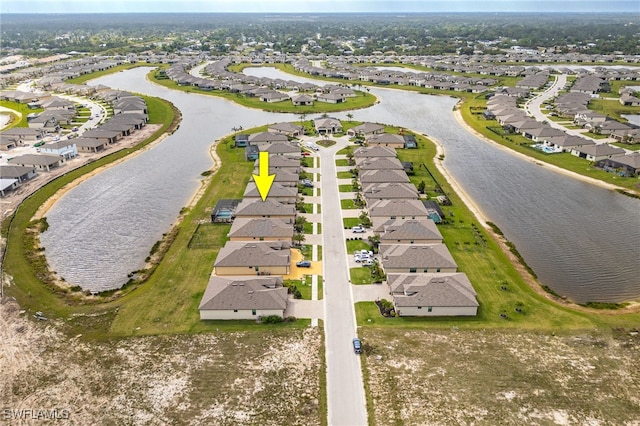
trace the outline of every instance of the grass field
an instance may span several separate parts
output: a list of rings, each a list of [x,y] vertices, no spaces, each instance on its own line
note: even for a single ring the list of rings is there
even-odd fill
[[[16,127],[28,127],[27,115],[34,113],[39,113],[45,110],[41,108],[30,109],[26,104],[5,100],[0,100],[0,106],[14,110],[21,115],[10,113],[12,119],[7,126],[5,130],[9,128]],[[21,118],[19,119],[19,115]]]

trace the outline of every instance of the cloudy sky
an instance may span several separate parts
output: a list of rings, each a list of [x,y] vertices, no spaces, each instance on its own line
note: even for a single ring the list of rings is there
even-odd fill
[[[358,12],[394,12],[398,13],[419,12],[622,12],[634,14],[636,19],[640,16],[640,0],[507,0],[384,0],[193,0],[13,0],[1,0],[0,5],[0,13],[130,13],[153,12],[173,13],[179,12],[256,13],[335,13]]]

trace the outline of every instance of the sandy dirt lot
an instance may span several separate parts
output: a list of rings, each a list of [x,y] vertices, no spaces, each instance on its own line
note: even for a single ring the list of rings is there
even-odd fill
[[[321,333],[318,329],[276,329],[271,332],[224,332],[200,335],[139,337],[87,342],[80,336],[70,338],[59,331],[58,325],[25,317],[15,302],[5,299],[0,307],[0,419],[11,424],[35,424],[37,420],[22,421],[9,410],[56,410],[69,416],[59,424],[90,425],[109,424],[164,425],[222,425],[226,424],[295,425],[314,425],[320,423],[319,400]]]
[[[549,333],[502,331],[409,330],[364,328],[362,332],[366,368],[368,372],[367,391],[372,395],[375,424],[380,425],[640,425],[640,369],[636,366],[640,347],[640,334],[628,329],[611,335],[597,330],[560,335]]]

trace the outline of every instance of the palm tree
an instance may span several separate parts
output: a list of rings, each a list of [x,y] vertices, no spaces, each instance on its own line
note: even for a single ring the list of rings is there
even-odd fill
[[[305,235],[303,233],[299,232],[298,232],[294,234],[292,238],[296,246],[301,246],[302,244],[306,239]]]
[[[302,216],[297,216],[295,220],[294,226],[294,230],[299,233],[303,232],[305,224],[307,223],[307,221],[306,217]]]

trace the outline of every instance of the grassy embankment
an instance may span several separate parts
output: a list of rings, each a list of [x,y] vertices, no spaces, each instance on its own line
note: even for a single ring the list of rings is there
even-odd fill
[[[3,112],[3,114],[9,114],[11,118],[7,126],[4,130],[14,127],[28,127],[27,115],[34,113],[39,113],[45,110],[41,108],[32,109],[27,106],[27,104],[5,100],[0,100],[0,106],[16,111],[17,113],[8,112],[8,111]]]

